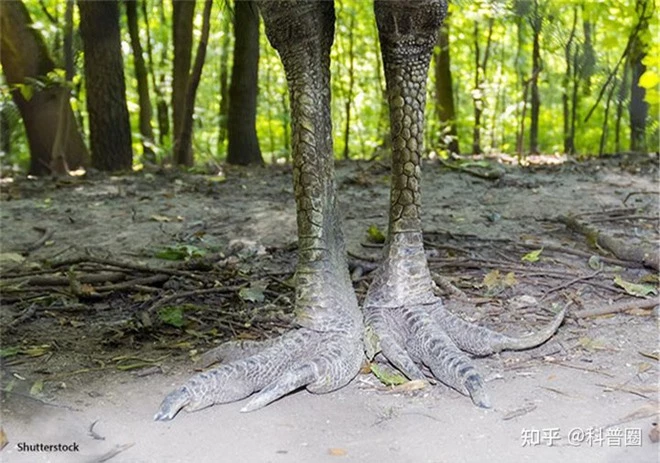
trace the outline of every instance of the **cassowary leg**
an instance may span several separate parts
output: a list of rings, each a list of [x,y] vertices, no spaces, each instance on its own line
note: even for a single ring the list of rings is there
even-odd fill
[[[231,345],[211,353],[207,359],[214,360],[225,355],[232,361],[197,375],[165,398],[154,419],[171,420],[181,408],[192,411],[215,404],[236,401],[256,393],[242,410],[249,411],[262,407],[296,389],[304,387],[313,392],[329,392],[345,385],[357,375],[364,356],[362,340],[363,321],[350,280],[345,255],[345,248],[336,205],[330,111],[329,56],[334,34],[334,7],[331,1],[288,1],[264,0],[259,3],[269,40],[279,53],[285,68],[290,93],[292,124],[293,176],[296,204],[299,246],[298,264],[296,270],[296,315],[299,328],[275,340],[261,344]]]
[[[409,379],[420,379],[425,377],[420,365],[427,367],[436,379],[470,397],[477,406],[489,407],[482,379],[468,354],[485,355],[507,349],[524,349],[540,344],[553,334],[563,319],[563,313],[559,314],[551,325],[529,338],[515,339],[466,322],[446,311],[441,302],[433,293],[433,284],[424,252],[420,214],[420,157],[423,151],[424,114],[428,68],[437,33],[446,13],[446,3],[438,0],[375,0],[375,10],[386,77],[393,149],[388,240],[383,261],[369,289],[364,306],[365,321],[375,340],[367,348],[368,355],[379,351]]]

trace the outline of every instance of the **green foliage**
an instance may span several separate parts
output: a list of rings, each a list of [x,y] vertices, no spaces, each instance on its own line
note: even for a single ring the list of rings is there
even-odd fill
[[[158,311],[158,317],[163,323],[168,324],[177,328],[181,328],[184,324],[184,317],[183,313],[184,309],[180,306],[168,306],[164,307]]]
[[[617,67],[629,37],[640,19],[635,0],[604,2],[593,0],[454,0],[450,6],[449,24],[451,64],[457,113],[456,122],[459,139],[464,151],[471,145],[474,120],[474,100],[482,106],[481,146],[487,152],[515,152],[518,132],[523,122],[523,92],[525,81],[530,78],[532,62],[532,26],[541,20],[541,56],[543,64],[539,84],[541,103],[539,141],[542,152],[551,153],[563,151],[563,99],[568,91],[563,80],[567,67],[565,52],[575,10],[577,15],[574,65],[581,81],[576,112],[576,149],[581,154],[597,154],[601,137],[605,128],[605,152],[628,148],[626,144],[615,145],[616,132],[624,142],[630,138],[627,107],[630,91],[604,91],[614,98],[606,121],[606,98],[597,99],[601,89],[610,85],[631,87],[624,77],[623,66]],[[336,0],[337,19],[331,66],[333,133],[336,156],[344,152],[347,110],[350,106],[348,150],[352,158],[371,158],[380,153],[388,130],[388,111],[383,98],[385,86],[372,3],[359,0]],[[193,149],[198,164],[221,161],[225,157],[226,141],[220,140],[219,129],[222,123],[220,82],[223,69],[231,69],[233,43],[232,14],[227,5],[219,3],[214,7],[206,61],[195,104]],[[288,161],[290,154],[289,110],[286,81],[280,60],[262,32],[260,62],[257,131],[265,161]],[[24,1],[34,21],[33,27],[43,35],[58,69],[41,81],[26,82],[15,87],[28,99],[41,84],[64,83],[72,89],[72,104],[82,129],[88,128],[84,90],[81,41],[77,33],[78,11],[74,8],[74,39],[76,76],[72,82],[65,82],[63,70],[63,49],[65,0]],[[170,106],[172,63],[171,1],[163,0],[138,0],[140,38],[152,76],[149,81],[154,115],[152,123],[157,141],[160,135],[156,117],[157,97]],[[644,63],[647,68],[639,83],[646,91],[650,117],[648,129],[649,140],[657,140],[658,128],[657,115],[660,110],[660,31],[655,13],[640,37],[647,53]],[[138,116],[138,95],[133,69],[133,55],[122,4],[121,13],[127,94],[135,150],[138,158],[142,153]],[[437,141],[441,138],[440,125],[435,118],[435,76],[432,63],[427,102],[427,151],[438,151]],[[12,125],[12,162],[25,163],[28,152],[26,140],[17,123]],[[480,69],[481,83],[475,88],[475,42],[484,56],[490,20],[493,24],[487,69]],[[166,161],[172,150],[171,134],[154,147],[158,161]],[[195,40],[199,39],[202,9],[200,2],[196,9]],[[9,105],[7,87],[0,86],[3,97],[1,105]],[[524,136],[526,147],[530,115],[527,107]],[[619,106],[622,119],[617,126],[615,114]],[[593,115],[586,121],[587,112],[595,105]],[[536,3],[540,18],[534,18]],[[141,12],[144,1],[147,17]],[[150,48],[151,63],[146,56]],[[479,35],[474,37],[476,23]]]

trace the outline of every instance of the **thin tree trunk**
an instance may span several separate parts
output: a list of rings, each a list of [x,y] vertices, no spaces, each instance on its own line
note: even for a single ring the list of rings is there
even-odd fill
[[[609,92],[607,97],[606,104],[603,117],[603,124],[602,124],[598,155],[599,157],[603,155],[605,150],[608,134],[608,130],[609,112],[613,95],[616,88],[616,81],[613,81]]]
[[[184,118],[185,103],[192,57],[193,33],[193,24],[195,5],[196,1],[186,0],[173,0],[173,9],[172,20],[174,56],[173,60],[172,95],[173,139],[174,152],[181,153],[177,146],[179,142]],[[192,153],[188,153],[181,159],[174,158],[174,164],[183,164],[192,158]]]
[[[534,10],[532,20],[533,40],[531,94],[530,111],[530,152],[534,154],[539,152],[538,134],[539,130],[540,98],[538,86],[538,79],[542,68],[540,50],[540,36],[542,28],[542,17],[539,8],[538,0],[534,0]]]
[[[259,42],[259,15],[255,3],[251,1],[236,1],[235,6],[235,21],[234,25],[235,39],[231,82],[229,92],[228,143],[227,163],[244,165],[251,164],[263,164],[263,161],[256,132],[256,116],[258,76]]]
[[[30,150],[30,164],[29,173],[34,175],[65,174],[67,170],[87,166],[89,162],[89,154],[77,126],[69,100],[70,92],[68,88],[55,83],[42,88],[31,83],[35,81],[45,81],[47,74],[55,69],[54,62],[50,57],[43,39],[33,24],[27,9],[21,1],[0,1],[0,59],[7,84],[12,87],[11,95],[20,112],[25,128]]]
[[[446,149],[451,153],[460,154],[458,135],[456,125],[456,112],[454,100],[449,41],[449,26],[446,21],[438,33],[438,40],[435,55],[435,79],[436,101],[436,114],[441,127],[440,139],[438,141],[440,146]]]
[[[157,119],[159,132],[158,137],[160,146],[165,145],[169,135],[170,129],[168,107],[162,91],[161,86],[164,80],[164,76],[160,75],[160,84],[158,83],[154,64],[151,35],[146,0],[142,0],[141,4],[147,39],[147,44],[148,72],[151,77],[152,85],[156,98]],[[166,59],[166,47],[163,47],[163,52],[161,66],[162,68]],[[161,0],[161,21],[164,18],[162,0]]]
[[[350,158],[349,148],[350,138],[351,112],[354,84],[354,62],[355,58],[354,53],[354,36],[353,32],[355,20],[355,15],[351,13],[348,31],[349,52],[348,83],[348,88],[345,106],[345,117],[344,142],[343,158],[347,160]]]
[[[66,0],[64,33],[63,44],[63,48],[65,76],[67,82],[72,82],[75,73],[74,64],[73,31],[74,0]]]
[[[219,95],[220,99],[219,110],[219,120],[218,153],[224,153],[226,149],[225,144],[227,140],[229,105],[229,65],[231,20],[224,18],[223,37],[220,54],[220,64]]]
[[[6,158],[11,152],[11,143],[12,125],[10,119],[8,115],[8,104],[7,103],[0,105],[0,151]]]
[[[646,51],[642,42],[641,36],[647,34],[649,29],[649,16],[647,16],[649,9],[649,5],[648,0],[636,0],[636,11],[640,18],[639,29],[631,46],[630,60],[631,80],[629,109],[630,125],[630,150],[633,152],[646,152],[647,148],[646,143],[646,124],[649,109],[648,104],[645,100],[645,89],[639,85],[640,78],[646,70],[646,66],[643,61],[646,55]]]
[[[143,51],[139,36],[139,30],[137,8],[137,0],[125,0],[127,21],[133,54],[135,75],[137,83],[139,106],[139,127],[142,138],[143,153],[146,160],[152,163],[155,163],[155,154],[153,149],[154,143],[154,136],[151,122],[152,114],[152,109],[149,91],[148,74],[143,55]]]
[[[196,93],[200,80],[205,59],[210,27],[210,18],[213,0],[205,0],[203,13],[202,32],[198,46],[194,64],[191,74],[188,80],[188,85],[184,107],[184,114],[179,141],[175,155],[178,165],[193,166],[192,145],[193,119]]]
[[[619,84],[619,88],[617,100],[615,123],[615,153],[620,153],[622,149],[621,146],[621,131],[624,109],[628,87],[629,69],[629,64],[627,59],[623,66],[622,78]]]
[[[566,65],[566,70],[564,74],[562,87],[563,89],[562,96],[563,118],[564,153],[570,155],[574,154],[574,144],[571,132],[569,88],[570,89],[571,76],[574,71],[572,64],[574,49],[574,42],[577,25],[578,11],[577,6],[573,7],[573,20],[570,34],[565,46],[564,50]]]
[[[132,166],[131,132],[126,100],[126,92],[119,23],[119,2],[111,1],[78,0],[80,19],[80,30],[83,41],[85,72],[85,80],[90,130],[90,145],[92,153],[92,166],[99,170],[106,171],[129,170]]]

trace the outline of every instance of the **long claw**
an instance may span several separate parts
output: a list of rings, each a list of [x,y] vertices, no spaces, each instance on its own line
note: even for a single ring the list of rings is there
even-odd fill
[[[537,332],[531,335],[519,338],[506,337],[502,342],[493,345],[495,352],[499,352],[503,350],[522,350],[531,348],[539,345],[547,341],[551,337],[553,336],[565,318],[566,310],[564,307],[555,317],[552,322]]]
[[[158,411],[154,416],[154,421],[168,421],[174,418],[179,411],[190,403],[191,399],[190,395],[186,387],[184,386],[169,393],[162,402]]]
[[[314,382],[318,378],[318,373],[315,367],[308,363],[289,371],[275,381],[264,388],[251,399],[241,410],[241,412],[248,412],[256,410],[265,406],[293,391]]]
[[[390,337],[385,337],[380,339],[382,353],[394,366],[410,380],[414,380],[421,379],[425,381],[426,377],[422,371],[408,354],[395,340]]]
[[[479,407],[489,409],[487,408],[491,408],[491,404],[487,394],[483,385],[483,382],[481,378],[478,374],[474,374],[467,378],[466,379],[464,385],[470,396],[474,404]]]
[[[565,309],[560,310],[551,323],[532,335],[520,338],[510,337],[481,326],[470,323],[444,309],[440,303],[430,309],[435,319],[461,350],[465,351],[478,356],[486,356],[506,350],[523,350],[538,346],[548,340],[555,333],[565,317]]]

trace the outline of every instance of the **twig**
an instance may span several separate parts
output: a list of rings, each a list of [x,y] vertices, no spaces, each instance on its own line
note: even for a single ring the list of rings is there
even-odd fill
[[[652,268],[656,270],[660,270],[660,257],[656,250],[633,246],[626,244],[619,239],[601,232],[598,230],[572,216],[561,216],[557,219],[566,225],[568,229],[584,235],[590,243],[596,244],[601,247],[609,251],[617,257],[621,259],[642,264],[646,267]]]
[[[652,299],[647,299],[628,301],[604,307],[601,307],[593,309],[586,309],[578,311],[572,314],[577,318],[586,318],[603,315],[623,312],[635,309],[652,309],[656,306],[660,305],[660,299],[656,298]]]
[[[57,267],[70,266],[83,263],[95,263],[97,264],[146,272],[151,273],[160,273],[170,275],[186,277],[200,281],[205,281],[204,277],[197,275],[192,272],[167,268],[157,268],[142,264],[138,264],[129,262],[125,262],[108,259],[103,259],[91,256],[85,256],[61,261],[53,264],[53,267]]]
[[[549,289],[544,294],[542,299],[546,298],[552,293],[566,288],[578,282],[587,280],[592,278],[600,274],[602,270],[598,270],[586,276],[580,276],[573,279],[567,282]]]
[[[246,285],[240,285],[238,286],[218,287],[201,289],[181,292],[166,296],[150,306],[146,311],[150,313],[154,312],[158,308],[169,302],[177,299],[208,294],[216,294],[240,291]]]
[[[27,247],[23,253],[27,255],[36,250],[45,244],[53,235],[53,231],[46,228],[34,227],[35,230],[42,232],[42,236],[36,241],[32,244]]]
[[[128,444],[118,445],[113,449],[107,452],[98,458],[94,463],[103,463],[113,458],[122,452],[127,450],[136,444],[130,443]]]

